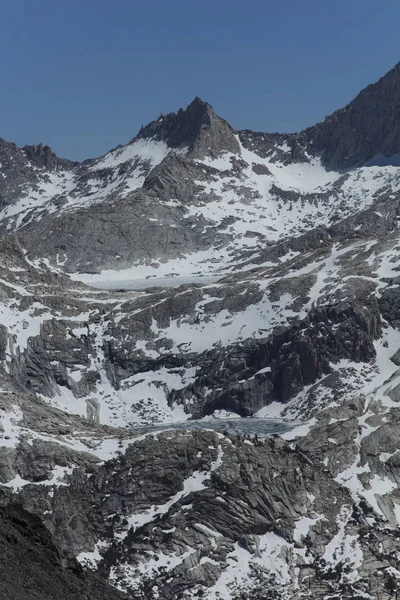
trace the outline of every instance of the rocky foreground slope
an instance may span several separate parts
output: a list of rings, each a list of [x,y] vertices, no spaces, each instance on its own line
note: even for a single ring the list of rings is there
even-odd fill
[[[400,168],[398,162],[397,112],[400,100],[400,65],[364,91],[348,106],[301,134],[268,134],[235,130],[198,97],[184,110],[164,116],[144,127],[132,141],[99,158],[78,163],[58,158],[43,145],[21,148],[5,141],[0,142],[0,540],[5,553],[0,560],[0,597],[18,599],[107,598],[184,599],[203,597],[213,600],[394,598],[400,584],[400,472],[400,272]],[[268,419],[284,419],[277,435],[253,435]],[[242,434],[233,433],[226,415],[243,417]],[[201,429],[187,429],[184,424],[191,419],[204,419]],[[221,426],[211,431],[206,418],[221,417]]]

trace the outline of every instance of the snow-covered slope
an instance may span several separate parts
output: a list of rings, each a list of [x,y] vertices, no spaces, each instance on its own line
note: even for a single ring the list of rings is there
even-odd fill
[[[170,150],[165,143],[148,140],[134,140],[130,143],[111,151],[101,158],[88,161],[84,163],[50,171],[46,168],[33,167],[28,160],[26,168],[31,168],[35,171],[36,179],[34,184],[23,184],[18,187],[18,198],[0,211],[0,221],[4,222],[7,230],[18,230],[51,214],[74,210],[110,200],[113,196],[123,197],[142,187],[147,173],[164,159]],[[0,172],[6,180],[7,175],[2,164]]]
[[[236,132],[203,101],[197,99],[184,111],[162,117],[142,129],[131,143],[80,164],[60,160],[44,147],[20,148],[0,142],[2,208],[0,217],[0,485],[5,498],[14,497],[46,524],[59,551],[75,556],[87,568],[97,570],[116,587],[147,600],[196,597],[255,600],[268,594],[282,600],[353,598],[387,599],[397,591],[400,517],[398,483],[400,372],[400,169],[393,144],[363,148],[356,119],[348,141],[360,159],[344,170],[331,145],[319,146],[331,121],[295,136]],[[250,436],[230,435],[226,417],[286,418],[285,434],[261,440],[253,436],[252,418],[242,419]],[[222,432],[206,431],[209,416],[223,417]],[[204,430],[184,430],[185,420],[203,418]],[[348,130],[347,116],[339,113],[336,127]]]
[[[302,143],[287,136],[288,142],[262,135],[256,144],[248,134],[236,133],[205,104],[198,101],[195,106],[211,120],[205,127],[211,140],[209,147],[202,145],[201,150],[182,139],[178,145],[165,122],[180,118],[182,127],[196,130],[197,124],[190,105],[186,111],[160,119],[151,124],[128,144],[111,151],[103,157],[80,164],[66,163],[51,169],[33,164],[26,156],[24,168],[33,173],[30,180],[17,184],[13,197],[0,212],[0,220],[6,232],[18,231],[22,242],[31,258],[48,258],[54,266],[62,266],[83,281],[92,281],[91,273],[99,275],[95,281],[112,279],[120,281],[172,274],[183,277],[207,273],[226,273],[237,267],[250,250],[258,251],[269,244],[300,235],[319,227],[329,227],[367,209],[385,198],[396,197],[400,187],[399,168],[394,161],[370,161],[346,171],[327,170],[320,156],[304,140],[301,152],[294,153],[293,145]],[[15,181],[5,162],[2,167],[5,180]]]

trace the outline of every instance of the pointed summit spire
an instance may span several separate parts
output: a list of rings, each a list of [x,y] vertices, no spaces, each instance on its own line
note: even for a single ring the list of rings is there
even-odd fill
[[[233,129],[227,122],[216,114],[210,104],[196,96],[185,110],[181,108],[178,112],[160,116],[157,120],[142,128],[137,137],[141,139],[145,138],[163,141],[171,148],[181,149],[186,148],[188,155],[195,157],[202,157],[209,153],[216,154],[226,151],[240,154],[240,148]]]
[[[198,112],[202,111],[206,112],[209,110],[213,111],[212,106],[208,103],[204,101],[198,96],[197,95],[187,107],[186,111],[198,111]]]

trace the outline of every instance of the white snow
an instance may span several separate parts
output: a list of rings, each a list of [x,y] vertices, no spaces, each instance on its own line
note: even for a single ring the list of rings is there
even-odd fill
[[[126,162],[132,162],[138,159],[142,161],[149,161],[152,168],[158,164],[166,157],[170,150],[164,142],[148,139],[139,139],[109,152],[107,154],[95,161],[95,163],[90,170],[97,171],[109,167],[114,168],[119,165]]]
[[[218,445],[218,454],[216,459],[212,464],[210,470],[201,472],[197,470],[183,482],[183,489],[175,494],[168,502],[160,506],[153,506],[148,510],[142,513],[138,513],[131,515],[128,519],[128,529],[115,535],[120,541],[126,537],[130,528],[134,531],[140,527],[153,521],[156,516],[167,514],[171,508],[175,504],[184,497],[194,492],[200,491],[206,487],[204,483],[211,478],[212,473],[221,466],[223,457],[223,449]]]
[[[48,172],[37,169],[36,174],[39,179],[37,186],[33,189],[28,189],[21,188],[21,195],[20,199],[0,210],[0,220],[7,221],[7,229],[18,229],[25,226],[35,220],[40,220],[43,215],[73,210],[79,207],[88,207],[95,203],[102,202],[115,192],[122,198],[132,191],[142,187],[147,173],[164,159],[170,151],[165,143],[149,139],[141,139],[115,149],[95,161],[88,169],[93,173],[93,177],[85,181],[85,187],[78,187],[83,184],[79,179],[79,175],[73,170],[66,170],[60,169],[55,172]],[[120,174],[117,167],[127,162],[129,168],[126,173]],[[102,176],[103,169],[112,168],[109,174]],[[57,261],[61,266],[66,260],[66,255]],[[61,197],[64,199],[61,205],[54,202]],[[180,148],[179,153],[184,154],[186,150]]]
[[[33,485],[56,486],[56,487],[69,485],[63,481],[65,476],[72,473],[74,469],[71,467],[66,467],[56,466],[52,471],[52,478],[37,482],[31,482],[31,481],[22,479],[20,475],[16,475],[13,479],[4,484],[0,483],[0,485],[10,488],[14,491],[17,491],[23,487],[27,485]]]
[[[334,566],[341,562],[345,563],[351,568],[350,572],[342,576],[346,581],[353,582],[358,578],[358,569],[362,566],[363,554],[361,546],[357,536],[346,533],[346,527],[348,522],[351,517],[352,510],[352,506],[344,506],[341,511],[338,521],[339,531],[325,548],[324,558],[328,564]]]
[[[95,545],[95,549],[90,552],[82,552],[77,555],[76,558],[84,567],[95,570],[98,568],[98,563],[102,560],[102,556],[100,552],[102,550],[106,550],[109,544],[103,541],[98,541]]]

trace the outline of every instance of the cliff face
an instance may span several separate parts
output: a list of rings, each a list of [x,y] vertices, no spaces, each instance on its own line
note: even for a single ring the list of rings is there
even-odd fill
[[[305,131],[304,135],[310,144],[311,150],[321,153],[324,163],[329,169],[340,170],[345,170],[373,159],[379,163],[394,164],[399,164],[400,140],[400,63],[399,63],[376,83],[368,86],[351,102],[345,107],[328,116],[325,121]]]
[[[294,136],[234,130],[198,97],[186,109],[160,117],[145,127],[129,144],[115,148],[100,158],[77,163],[61,160],[43,145],[22,148],[0,140],[0,472],[0,596],[25,600],[89,600],[122,597],[150,600],[194,599],[225,600],[366,598],[388,600],[399,591],[399,555],[400,313],[399,272],[400,166],[372,164],[385,155],[394,164],[397,148],[398,66],[323,123]]]
[[[217,115],[209,104],[196,97],[185,110],[181,109],[176,113],[171,113],[167,115],[161,115],[159,119],[142,128],[138,135],[138,139],[153,139],[164,142],[171,148],[182,151],[194,158],[202,158],[210,154],[216,156],[222,152],[239,153],[239,145],[235,137],[235,131],[226,121]]]
[[[2,551],[0,565],[0,597],[11,600],[48,600],[56,598],[60,600],[87,600],[94,598],[101,600],[122,600],[125,596],[105,583],[101,578],[90,573],[84,573],[81,567],[73,558],[61,553],[53,541],[51,535],[44,525],[39,517],[31,514],[25,510],[18,503],[0,507],[0,540]],[[4,504],[3,496],[0,503]]]

